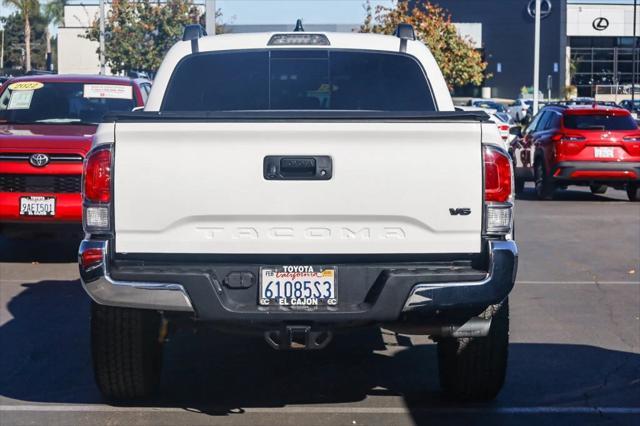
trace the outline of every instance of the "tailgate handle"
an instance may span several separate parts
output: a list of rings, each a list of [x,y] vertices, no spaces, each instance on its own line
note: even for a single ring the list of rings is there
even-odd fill
[[[264,166],[263,175],[266,180],[329,180],[332,176],[332,159],[328,156],[279,156],[266,156],[264,159]]]

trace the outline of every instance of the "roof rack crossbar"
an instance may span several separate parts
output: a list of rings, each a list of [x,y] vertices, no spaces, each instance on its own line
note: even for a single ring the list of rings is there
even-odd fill
[[[185,25],[182,40],[185,41],[191,41],[191,45],[192,53],[199,53],[199,47],[198,40],[207,34],[204,28],[199,24],[192,24],[190,25]]]
[[[396,37],[400,38],[400,52],[406,52],[407,46],[407,40],[416,40],[415,32],[413,26],[407,23],[399,23],[394,34]]]

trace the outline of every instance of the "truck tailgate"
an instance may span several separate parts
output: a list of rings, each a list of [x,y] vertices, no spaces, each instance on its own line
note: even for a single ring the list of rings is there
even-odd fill
[[[481,250],[482,180],[481,125],[477,122],[377,122],[161,122],[115,123],[114,195],[116,251],[120,253],[305,254],[433,253],[477,253]],[[330,156],[332,161],[332,178],[327,180],[265,180],[263,173],[265,156]],[[452,214],[451,209],[471,209],[471,214]]]

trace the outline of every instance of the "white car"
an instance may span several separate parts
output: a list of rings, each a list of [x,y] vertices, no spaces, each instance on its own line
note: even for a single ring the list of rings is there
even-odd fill
[[[529,110],[532,106],[533,101],[529,100],[521,99],[517,99],[507,107],[507,111],[512,118],[517,122],[522,122],[525,118]]]
[[[504,121],[502,117],[498,115],[496,110],[470,106],[457,106],[456,109],[460,111],[469,111],[484,112],[487,114],[490,121],[495,124],[496,130],[496,141],[501,148],[508,151],[510,142],[516,137],[511,134],[511,130],[517,125]]]
[[[163,343],[167,335],[181,325],[218,328],[233,333],[255,333],[276,350],[326,348],[334,332],[380,323],[393,330],[428,335],[438,342],[439,375],[444,392],[463,401],[494,398],[504,384],[508,344],[508,297],[516,278],[517,248],[513,238],[513,172],[509,154],[497,146],[495,125],[486,121],[485,113],[455,111],[445,80],[427,46],[416,40],[412,26],[400,24],[395,36],[350,33],[296,32],[204,36],[199,25],[187,27],[183,39],[170,49],[158,72],[144,111],[112,116],[99,128],[85,162],[83,200],[85,237],[78,252],[82,285],[93,300],[91,325],[93,364],[98,387],[105,397],[121,401],[150,395],[159,383]]]

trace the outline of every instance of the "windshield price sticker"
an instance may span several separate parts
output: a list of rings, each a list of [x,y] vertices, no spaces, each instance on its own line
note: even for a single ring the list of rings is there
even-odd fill
[[[34,91],[35,90],[21,90],[12,92],[7,108],[8,110],[12,110],[29,109],[30,107]]]
[[[119,85],[91,84],[84,84],[84,97],[87,98],[121,99],[131,100],[133,98],[132,87],[133,86]]]
[[[16,82],[9,85],[8,88],[9,89],[13,91],[31,91],[35,90],[40,89],[44,86],[44,84],[40,82],[26,81],[24,82]]]

